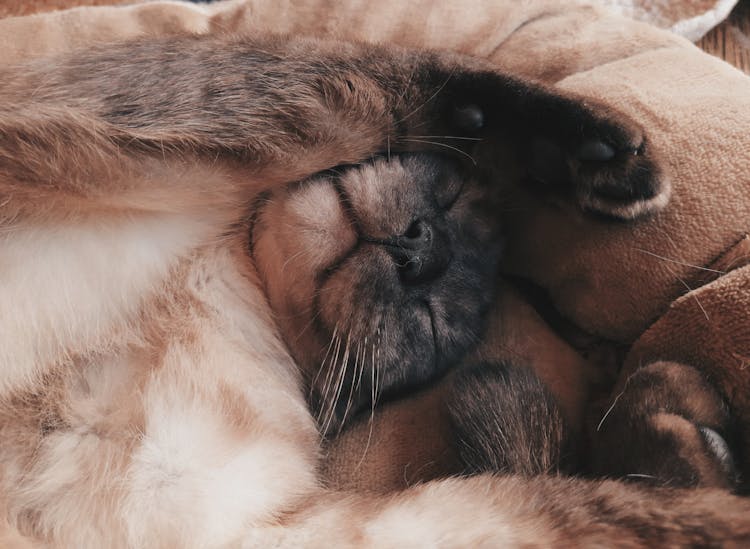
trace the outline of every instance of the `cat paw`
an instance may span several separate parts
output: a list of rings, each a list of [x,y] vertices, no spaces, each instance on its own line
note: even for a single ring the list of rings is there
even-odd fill
[[[639,370],[629,378],[623,392],[613,400],[613,404],[604,415],[592,436],[592,473],[601,476],[616,477],[662,486],[736,488],[739,481],[731,449],[731,416],[723,399],[695,368],[672,362],[657,362]]]
[[[602,107],[593,107],[584,103],[571,100],[561,102],[557,119],[557,127],[551,125],[546,136],[543,131],[531,138],[529,173],[532,179],[546,187],[571,196],[582,210],[611,218],[629,220],[656,212],[667,204],[670,194],[670,186],[662,172],[643,131],[624,115],[613,113]]]
[[[448,412],[459,456],[466,472],[471,474],[489,472],[530,476],[557,472],[572,467],[569,433],[558,406],[551,394],[531,369],[511,366],[506,364],[480,362],[464,366],[452,378],[447,402]]]
[[[490,156],[502,156],[494,137],[500,137],[499,147],[514,149],[530,179],[547,192],[571,199],[583,210],[610,218],[629,220],[658,211],[667,204],[670,194],[670,185],[663,172],[662,162],[657,158],[644,129],[628,115],[597,102],[561,91],[493,73],[465,73],[450,77],[440,95],[449,107],[447,135],[454,136],[448,147],[463,154],[476,137],[481,141],[477,146]]]

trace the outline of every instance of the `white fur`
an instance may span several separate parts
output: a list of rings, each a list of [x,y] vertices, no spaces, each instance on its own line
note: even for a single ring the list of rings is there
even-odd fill
[[[316,431],[305,405],[296,368],[280,342],[268,328],[268,319],[262,295],[252,308],[240,298],[248,295],[248,288],[231,288],[242,283],[225,250],[219,249],[198,256],[187,284],[195,288],[195,278],[210,279],[198,294],[219,318],[199,319],[200,337],[188,348],[178,343],[171,346],[163,360],[161,371],[151,380],[146,396],[146,425],[141,445],[136,452],[128,474],[130,489],[126,511],[131,546],[141,547],[156,534],[163,540],[172,540],[180,547],[224,546],[250,527],[272,520],[277,510],[291,507],[300,496],[311,493],[317,486],[315,475],[316,450],[308,443],[316,439]],[[248,431],[234,432],[216,406],[216,381],[223,381],[240,390],[254,419]],[[283,426],[307,432],[306,445],[300,446],[295,438],[286,438]]]
[[[315,486],[312,457],[261,428],[241,440],[228,430],[224,418],[212,412],[210,403],[167,390],[149,395],[148,420],[142,443],[134,456],[128,475],[129,491],[124,511],[132,547],[148,546],[148,540],[156,537],[164,542],[173,541],[178,547],[201,547],[222,546],[236,538],[249,527],[272,519],[277,509],[290,507],[300,494],[309,493]]]
[[[85,354],[111,346],[113,330],[118,330],[121,338],[126,339],[134,335],[122,332],[147,297],[158,287],[178,257],[186,253],[205,229],[201,224],[178,216],[173,217],[141,215],[124,221],[114,222],[103,220],[80,221],[46,227],[6,227],[0,234],[0,329],[4,337],[0,349],[0,390],[6,392],[32,382],[43,369],[74,354]]]

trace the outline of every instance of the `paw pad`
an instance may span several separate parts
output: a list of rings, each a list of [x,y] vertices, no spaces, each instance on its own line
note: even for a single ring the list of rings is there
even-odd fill
[[[615,155],[615,149],[610,145],[602,141],[594,140],[590,140],[583,143],[579,148],[577,152],[577,156],[578,160],[586,162],[605,162],[611,160]]]

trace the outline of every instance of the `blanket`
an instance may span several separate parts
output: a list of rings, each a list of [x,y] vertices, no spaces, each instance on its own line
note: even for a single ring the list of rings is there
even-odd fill
[[[566,341],[548,327],[527,302],[509,290],[498,307],[491,332],[497,340],[484,353],[533,366],[561,400],[569,418],[577,419],[598,370],[591,367],[593,347],[602,344],[629,350],[624,372],[659,358],[678,358],[699,366],[719,385],[745,427],[740,436],[744,456],[750,456],[750,267],[744,267],[748,254],[744,242],[750,223],[750,79],[732,67],[699,51],[686,38],[622,16],[627,12],[694,38],[729,11],[730,2],[674,2],[682,11],[655,9],[667,3],[617,2],[621,15],[598,3],[581,1],[533,0],[522,4],[509,0],[473,0],[459,3],[442,0],[369,2],[365,0],[234,0],[206,5],[161,2],[115,7],[82,8],[29,17],[0,19],[0,63],[9,64],[31,57],[146,34],[276,31],[395,43],[414,47],[447,48],[488,58],[501,69],[608,102],[638,118],[649,131],[650,145],[664,161],[673,196],[665,212],[633,224],[610,224],[545,201],[519,187],[512,198],[516,206],[508,212],[509,239],[506,266],[508,274],[530,280],[545,291],[554,310],[587,336]],[[326,468],[332,485],[387,490],[449,471],[455,464],[439,420],[439,387],[367,418],[330,448]]]
[[[696,41],[714,26],[727,17],[738,0],[663,0],[655,2],[650,0],[599,0],[602,4],[621,14],[665,28],[692,40]],[[21,2],[14,0],[0,0],[0,17],[25,15],[80,6],[90,6],[124,4],[127,0],[37,0]]]
[[[672,31],[693,41],[700,39],[706,32],[726,18],[738,0],[663,0],[659,1],[637,0],[602,0],[604,4],[608,5],[616,12]]]
[[[457,19],[449,19],[451,27],[431,22],[446,14],[444,8],[435,10],[431,2],[414,3],[409,9],[398,9],[386,15],[377,7],[355,2],[339,11],[335,2],[289,3],[258,5],[237,0],[228,0],[207,5],[172,2],[151,2],[116,8],[91,6],[124,4],[126,0],[36,0],[24,2],[0,0],[0,18],[6,17],[0,29],[1,63],[10,63],[35,56],[113,40],[132,38],[144,34],[166,34],[178,32],[204,33],[224,29],[264,30],[263,25],[276,32],[292,31],[310,34],[333,33],[346,37],[379,41],[400,41],[405,38],[392,35],[399,27],[398,18],[402,16],[416,17],[420,21],[420,13],[433,13],[430,19],[421,22],[418,37],[408,43],[425,46],[433,44],[427,35],[449,37],[446,43],[434,42],[434,46],[456,49],[467,39],[471,24],[462,25],[461,20],[471,21],[474,17],[459,14]],[[660,2],[645,0],[599,0],[596,4],[603,5],[615,12],[668,29],[695,41],[725,18],[737,0],[664,0]],[[454,6],[447,15],[455,16],[462,12],[488,17],[486,26],[480,29],[481,40],[490,43],[510,34],[516,26],[535,16],[548,16],[557,11],[564,13],[568,4],[573,15],[580,11],[575,4],[536,2],[524,7],[513,6],[513,12],[507,13],[509,6],[502,3],[484,15],[481,7]],[[301,14],[313,15],[318,8],[321,14],[331,14],[334,21],[324,21],[324,17],[310,17],[302,29],[291,21],[284,22],[284,14],[292,12],[302,21]],[[375,23],[370,30],[366,25],[359,24],[359,32],[347,32],[336,22],[353,15],[358,21]],[[79,8],[56,13],[41,14],[65,7]],[[472,50],[469,46],[468,51],[483,55],[488,53],[484,50]],[[14,16],[33,14],[38,15],[21,19]],[[594,26],[589,32],[607,31]]]

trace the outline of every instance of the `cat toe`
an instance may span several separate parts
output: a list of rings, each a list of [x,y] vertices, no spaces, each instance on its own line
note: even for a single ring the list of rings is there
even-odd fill
[[[630,220],[657,212],[667,204],[670,196],[670,184],[663,171],[663,164],[656,154],[643,129],[627,116],[595,103],[572,100],[560,102],[555,111],[556,116],[549,117],[557,122],[535,127],[538,133],[532,137],[530,171],[531,178],[555,193],[570,197],[585,211],[610,219]]]
[[[474,103],[458,106],[453,109],[452,120],[453,126],[461,132],[469,134],[474,134],[484,127],[485,117],[483,109]]]
[[[617,396],[592,435],[592,471],[595,475],[616,477],[657,485],[680,487],[710,487],[733,489],[737,487],[739,480],[731,448],[732,418],[728,408],[721,396],[703,377],[698,370],[682,364],[670,362],[656,362],[639,370],[630,377],[623,392]]]
[[[616,145],[601,139],[585,139],[580,146],[570,148],[553,139],[538,137],[531,141],[528,171],[530,178],[554,194],[571,196],[582,210],[600,217],[618,220],[630,220],[651,214],[661,209],[667,204],[670,194],[670,185],[661,173],[657,163],[648,155],[649,148],[643,140],[628,140]]]
[[[630,144],[617,148],[602,141],[594,141],[588,140],[579,147],[571,163],[575,195],[582,209],[616,219],[630,220],[651,214],[661,209],[667,204],[670,194],[670,185],[661,173],[657,163],[651,158],[646,141],[634,148]]]
[[[600,140],[588,140],[581,145],[576,152],[576,157],[579,161],[586,162],[605,162],[611,160],[616,154],[616,150],[612,145]]]
[[[575,196],[582,208],[611,218],[629,220],[656,212],[666,205],[670,196],[670,185],[663,171],[663,164],[657,156],[643,129],[628,116],[592,103],[583,115],[579,129],[571,149],[569,163]]]

